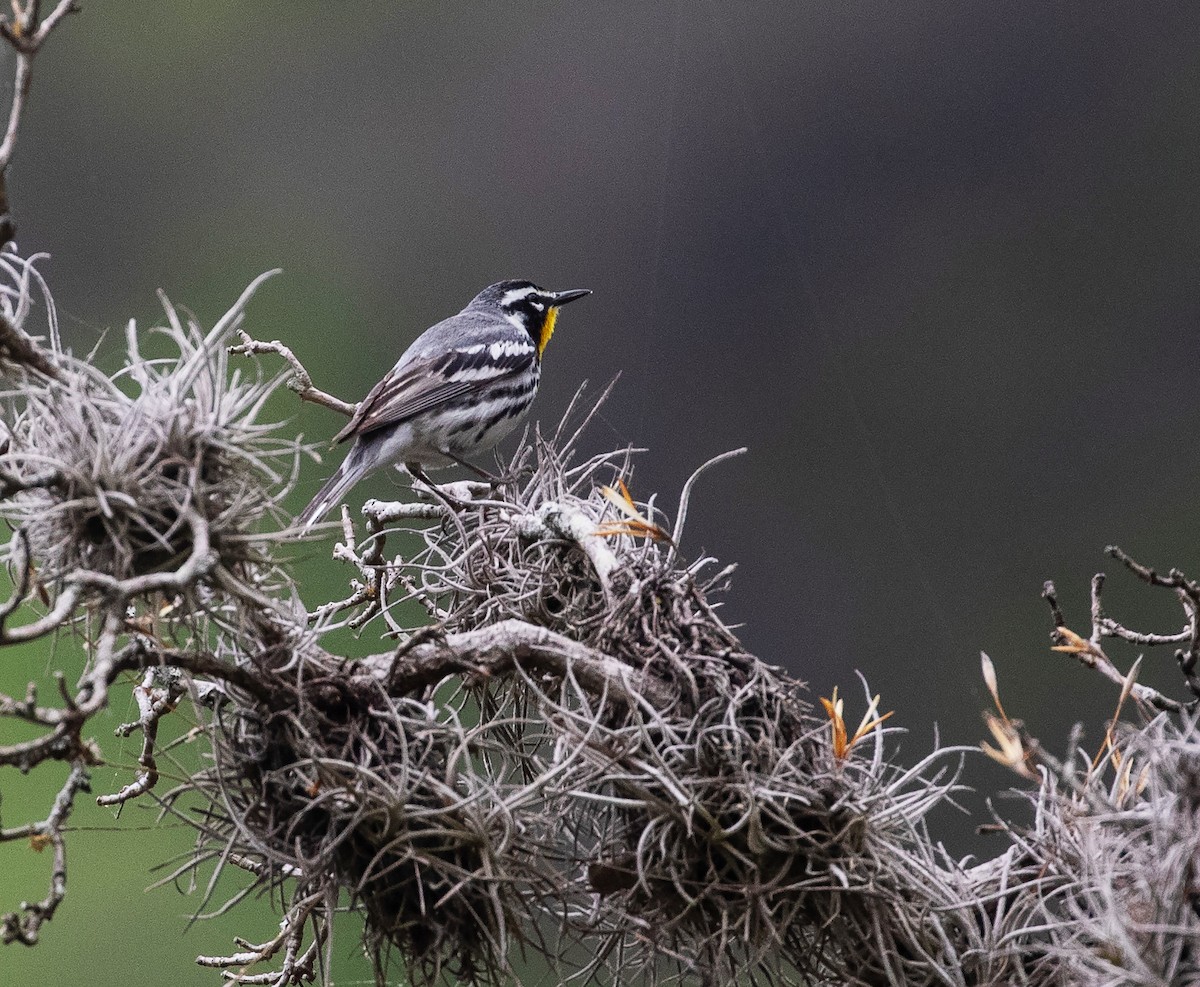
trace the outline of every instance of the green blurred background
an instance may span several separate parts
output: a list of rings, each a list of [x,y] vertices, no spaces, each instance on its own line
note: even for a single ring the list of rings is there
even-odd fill
[[[359,399],[421,328],[457,310],[482,285],[509,276],[596,292],[562,318],[535,415],[555,422],[578,384],[624,374],[587,447],[646,446],[631,487],[671,511],[687,474],[708,456],[745,443],[751,451],[700,485],[683,549],[741,563],[725,612],[753,651],[807,679],[822,695],[839,684],[857,721],[860,670],[907,730],[902,756],[915,761],[934,739],[974,745],[981,736],[980,648],[997,660],[1006,706],[1056,750],[1079,718],[1096,744],[1115,691],[1049,650],[1041,581],[1054,576],[1075,629],[1085,630],[1087,583],[1111,541],[1158,565],[1200,569],[1194,533],[1200,411],[1197,267],[1200,234],[1200,9],[1193,3],[905,3],[233,3],[85,4],[38,56],[32,98],[9,182],[23,252],[42,250],[70,343],[89,350],[104,330],[158,320],[157,287],[210,324],[262,269],[284,268],[251,305],[250,331],[291,344],[326,390]],[[153,867],[186,847],[186,831],[152,827],[153,811],[131,805],[120,820],[85,803],[75,817],[69,897],[37,949],[0,952],[0,983],[217,984],[190,956],[231,950],[234,932],[266,937],[276,921],[263,905],[182,933],[196,900],[167,888],[143,895]],[[973,834],[985,795],[1010,781],[977,758],[968,765],[975,815],[936,818],[937,835],[958,852],[990,852]],[[15,844],[0,847],[0,909],[42,892],[50,860]],[[1182,622],[1169,605],[1110,572],[1114,612],[1165,631]],[[321,546],[301,546],[309,604],[330,598],[346,578]],[[44,788],[4,773],[2,819],[8,827],[42,814]],[[77,659],[42,652],[5,658],[0,688],[20,692],[26,679]],[[96,771],[98,791],[127,782],[137,740],[105,743],[114,764]],[[323,440],[340,426],[327,411],[282,404],[301,430]],[[339,984],[367,979],[348,927],[337,943]],[[1149,659],[1142,679],[1181,695],[1169,653]],[[314,492],[325,471],[312,465],[296,501]],[[380,476],[355,497],[400,492]],[[132,713],[124,707],[96,726],[100,736]]]

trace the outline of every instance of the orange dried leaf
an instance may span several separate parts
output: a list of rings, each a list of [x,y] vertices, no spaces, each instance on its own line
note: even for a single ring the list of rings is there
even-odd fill
[[[618,478],[619,491],[611,487],[603,485],[599,489],[605,498],[624,515],[625,519],[602,526],[595,533],[602,538],[617,535],[628,535],[634,537],[647,537],[657,541],[671,542],[670,536],[659,526],[645,518],[638,510],[623,479]]]
[[[619,491],[609,486],[603,485],[599,488],[603,496],[620,511],[628,517],[640,520],[642,519],[623,480],[618,478]]]
[[[876,717],[867,722],[866,717],[848,743],[851,748],[860,740],[892,716],[895,712],[894,710]]]
[[[36,852],[41,853],[52,844],[53,840],[48,834],[35,834],[30,837],[30,847]]]
[[[1057,637],[1066,643],[1052,646],[1051,650],[1059,652],[1079,654],[1080,653],[1092,653],[1094,649],[1090,642],[1064,626],[1060,626],[1056,628]]]
[[[597,528],[594,533],[597,537],[608,537],[620,535],[630,535],[637,536],[644,528],[633,521],[615,521],[603,525]]]
[[[985,713],[985,721],[999,747],[994,747],[985,741],[980,746],[984,753],[994,760],[1030,780],[1037,780],[1037,776],[1028,765],[1027,753],[1024,748],[1018,731],[1010,722],[990,713]]]
[[[1133,691],[1136,684],[1143,658],[1140,656],[1133,664],[1124,679],[1122,684],[1122,688],[1113,718],[1114,724],[1120,715],[1123,705]]]
[[[830,700],[821,696],[820,700],[831,722],[831,742],[835,758],[842,760],[848,752],[849,748],[843,714],[843,702],[837,695],[837,690],[835,686]]]
[[[126,628],[147,637],[154,637],[154,632],[155,626],[152,618],[146,614],[126,618],[125,623]]]
[[[881,695],[876,694],[871,700],[862,718],[858,727],[848,743],[850,749],[861,739],[892,715],[895,711],[891,711],[881,717],[877,713]]]

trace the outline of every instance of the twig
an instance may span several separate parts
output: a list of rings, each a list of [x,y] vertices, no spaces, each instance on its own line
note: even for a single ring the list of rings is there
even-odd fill
[[[154,751],[159,723],[162,717],[174,709],[184,692],[181,676],[172,669],[152,668],[146,670],[142,682],[132,691],[140,713],[138,720],[118,726],[115,731],[117,736],[127,737],[137,729],[143,733],[143,746],[137,762],[144,770],[135,780],[115,793],[99,796],[96,803],[103,806],[119,805],[144,794],[154,788],[159,776]]]
[[[280,356],[290,365],[292,372],[286,386],[297,394],[302,400],[317,404],[344,415],[353,416],[357,405],[345,402],[315,387],[309,373],[290,348],[277,339],[269,342],[255,340],[243,330],[237,330],[242,343],[229,347],[229,353],[239,355],[253,355],[271,353]]]
[[[1053,622],[1055,628],[1061,627],[1066,625],[1066,621],[1058,602],[1054,583],[1050,580],[1046,580],[1043,587],[1042,598],[1046,601],[1050,608]]]
[[[1102,635],[1122,637],[1126,635],[1110,632],[1115,623],[1105,616],[1101,600],[1105,579],[1104,573],[1094,575],[1091,584],[1091,635],[1085,639],[1068,628],[1057,598],[1053,582],[1049,581],[1045,583],[1042,595],[1051,609],[1054,626],[1051,637],[1055,643],[1054,650],[1072,655],[1086,667],[1097,671],[1113,683],[1129,690],[1129,694],[1142,703],[1161,712],[1180,713],[1194,709],[1200,702],[1200,698],[1186,704],[1170,698],[1153,688],[1137,682],[1130,683],[1129,677],[1120,671],[1101,646]]]
[[[18,53],[13,98],[5,134],[0,147],[0,243],[11,240],[15,232],[15,223],[12,218],[8,202],[6,184],[7,171],[13,156],[22,115],[32,82],[32,62],[53,29],[69,14],[80,9],[76,0],[61,0],[44,20],[39,21],[40,0],[27,0],[24,6],[14,3],[12,20],[0,22],[0,33]]]
[[[63,373],[31,338],[4,313],[0,313],[0,355],[12,363],[33,369],[54,380],[64,380]],[[4,187],[4,172],[0,169],[0,211],[0,236],[4,236],[6,228],[12,229],[12,221],[7,211]],[[50,485],[48,481],[44,484],[22,483],[14,477],[6,476],[4,497],[18,489],[28,489],[36,485]]]
[[[366,549],[360,553],[356,547],[354,527],[347,505],[342,505],[343,541],[335,545],[332,558],[341,561],[348,561],[358,569],[363,581],[359,583],[353,580],[351,596],[335,605],[333,611],[328,610],[329,604],[310,615],[310,619],[323,619],[328,612],[335,612],[366,602],[366,608],[349,620],[349,626],[356,629],[364,625],[384,607],[386,600],[386,588],[383,572],[385,561],[383,555],[384,535],[373,531]]]
[[[442,503],[421,502],[380,501],[376,499],[368,499],[361,509],[363,515],[367,518],[373,530],[381,529],[386,525],[402,520],[439,520],[444,518],[448,512]]]
[[[236,944],[243,948],[242,952],[225,956],[198,955],[195,962],[202,967],[224,969],[227,982],[246,985],[275,985],[275,987],[310,982],[314,975],[314,965],[318,949],[328,936],[328,920],[327,907],[322,907],[319,915],[313,915],[319,906],[323,906],[324,896],[318,892],[304,895],[291,903],[280,923],[280,933],[264,943],[254,944],[240,937],[235,938]],[[268,961],[281,950],[285,952],[279,970],[257,974],[249,974],[231,968],[241,968]],[[302,953],[304,928],[311,920],[313,927],[313,940]]]
[[[1117,546],[1107,546],[1106,553],[1120,562],[1139,578],[1151,585],[1175,590],[1185,614],[1187,625],[1187,649],[1177,649],[1175,656],[1187,685],[1200,703],[1200,677],[1196,673],[1197,664],[1200,659],[1200,584],[1188,578],[1180,570],[1172,569],[1164,576],[1133,559]],[[1163,643],[1176,643],[1174,634],[1163,639]],[[1125,630],[1114,624],[1119,629],[1114,636],[1124,636],[1119,632]]]
[[[382,502],[372,499],[363,504],[362,513],[367,520],[368,531],[374,536],[378,552],[382,554],[384,531],[387,525],[403,519],[416,520],[434,520],[447,518],[449,511],[444,503],[416,503]],[[434,620],[440,621],[445,615],[437,603],[418,584],[399,558],[387,573],[385,582],[381,586],[381,598],[387,595],[387,590],[397,582],[406,590],[408,597],[417,601]],[[384,607],[384,615],[394,634],[403,630],[395,624],[388,610]],[[414,492],[422,496],[423,490],[414,483]]]
[[[36,849],[43,849],[47,844],[54,847],[54,856],[49,889],[45,899],[36,903],[22,903],[23,916],[15,912],[9,913],[0,918],[0,943],[7,944],[15,941],[30,946],[36,944],[42,924],[51,919],[66,893],[67,872],[66,865],[66,847],[63,828],[74,806],[75,799],[79,792],[89,790],[89,777],[84,760],[75,760],[72,765],[68,778],[60,790],[46,820],[8,830],[0,829],[0,842],[28,838]]]
[[[81,679],[76,698],[68,694],[60,673],[57,680],[65,704],[59,708],[36,706],[36,689],[31,685],[22,701],[0,694],[0,714],[51,728],[51,732],[32,739],[0,747],[0,765],[11,765],[26,772],[44,761],[81,759],[91,764],[101,763],[100,753],[92,741],[83,739],[82,730],[88,720],[107,705],[111,685],[122,672],[176,668],[189,674],[220,680],[240,688],[270,709],[275,705],[275,694],[269,682],[251,667],[235,666],[209,653],[148,649],[140,638],[118,650],[114,647],[121,620],[113,619],[101,635],[90,670]]]

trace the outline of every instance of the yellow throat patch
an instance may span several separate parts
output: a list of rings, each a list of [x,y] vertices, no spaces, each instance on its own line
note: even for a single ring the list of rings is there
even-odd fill
[[[540,337],[537,344],[538,356],[541,357],[555,330],[558,315],[559,307],[555,306],[551,306],[548,310],[541,329]]]

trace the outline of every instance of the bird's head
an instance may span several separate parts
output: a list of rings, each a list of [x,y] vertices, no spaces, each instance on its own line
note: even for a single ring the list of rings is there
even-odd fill
[[[520,280],[507,280],[492,285],[480,292],[472,302],[470,307],[481,307],[498,312],[501,316],[528,333],[536,346],[539,359],[555,329],[558,311],[561,306],[590,294],[590,289],[572,289],[560,291],[548,291],[528,281]]]

